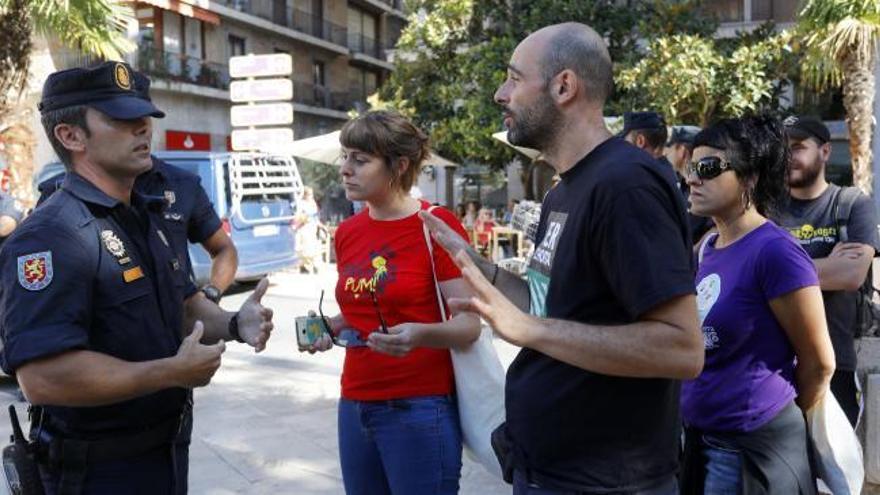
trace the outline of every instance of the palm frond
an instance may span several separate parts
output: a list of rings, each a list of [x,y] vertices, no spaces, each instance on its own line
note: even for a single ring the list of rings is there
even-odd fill
[[[31,3],[31,11],[36,31],[41,33],[54,35],[64,44],[85,53],[94,54],[106,59],[121,59],[124,53],[132,51],[136,46],[125,38],[127,26],[132,18],[131,7],[113,0],[36,0]]]

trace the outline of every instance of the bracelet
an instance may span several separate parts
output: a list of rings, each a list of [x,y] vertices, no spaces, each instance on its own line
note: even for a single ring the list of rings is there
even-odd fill
[[[245,343],[244,339],[240,335],[238,325],[238,317],[240,313],[236,312],[229,321],[228,326],[228,332],[233,339],[241,343]]]
[[[499,271],[499,267],[500,268],[498,264],[494,264],[494,268],[495,268],[493,275],[491,279],[491,285],[494,286],[496,282]]]

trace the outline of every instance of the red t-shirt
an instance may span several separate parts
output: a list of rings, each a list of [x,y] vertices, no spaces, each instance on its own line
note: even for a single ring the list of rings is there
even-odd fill
[[[335,243],[339,276],[336,289],[336,299],[349,326],[360,331],[362,339],[380,328],[380,323],[369,293],[374,287],[379,308],[388,327],[407,322],[441,322],[427,246],[424,239],[422,221],[416,214],[399,220],[380,221],[370,218],[369,211],[365,210],[341,223],[336,233]],[[367,347],[346,348],[342,380],[342,397],[353,400],[378,400],[448,394],[455,390],[450,355],[447,349],[417,348],[402,358],[375,352]],[[460,271],[442,247],[432,240],[438,282],[461,277]],[[431,211],[467,240],[466,232],[451,211],[438,207]],[[431,206],[422,200],[422,210]]]

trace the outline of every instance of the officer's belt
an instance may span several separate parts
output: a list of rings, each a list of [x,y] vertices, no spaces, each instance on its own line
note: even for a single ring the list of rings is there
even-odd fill
[[[181,419],[175,416],[148,429],[134,433],[92,440],[86,440],[68,437],[53,432],[51,441],[48,446],[48,458],[50,465],[61,466],[66,459],[69,464],[71,455],[79,458],[80,462],[84,461],[87,465],[91,464],[136,457],[163,446],[169,446],[175,439],[179,432]]]

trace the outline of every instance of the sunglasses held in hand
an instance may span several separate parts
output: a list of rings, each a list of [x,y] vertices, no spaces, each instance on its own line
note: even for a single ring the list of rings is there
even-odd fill
[[[334,345],[342,347],[359,347],[366,346],[366,342],[360,338],[360,334],[357,330],[350,328],[341,329],[338,335],[335,335],[331,329],[330,321],[324,314],[322,309],[324,294],[322,289],[319,301],[318,310],[320,317],[324,324],[324,330],[330,337]],[[380,323],[381,332],[388,334],[387,326],[378,306],[378,301],[375,292],[371,290],[371,297],[372,303]]]

